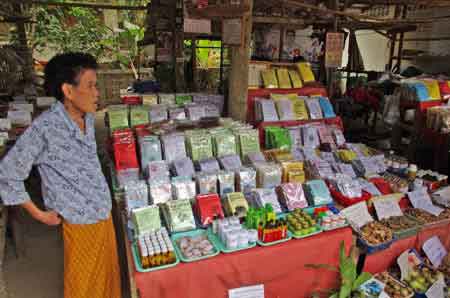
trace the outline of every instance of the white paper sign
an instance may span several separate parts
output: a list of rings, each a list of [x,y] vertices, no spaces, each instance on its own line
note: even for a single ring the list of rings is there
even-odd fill
[[[257,285],[253,286],[230,289],[228,292],[228,297],[231,298],[264,298],[264,285],[260,284],[262,285]]]
[[[438,237],[434,236],[426,241],[423,245],[423,249],[426,255],[434,267],[434,268],[438,268],[441,264],[443,259],[447,256],[448,253]]]
[[[444,291],[445,283],[443,279],[441,278],[433,284],[428,290],[425,294],[428,298],[444,298]]]
[[[6,131],[11,129],[11,120],[9,119],[3,118],[1,119],[0,120],[0,131],[2,130],[6,130]]]
[[[40,107],[48,107],[52,105],[52,104],[56,102],[56,98],[52,97],[37,97],[36,102],[37,106]]]
[[[410,249],[405,251],[397,258],[397,264],[398,264],[401,271],[401,280],[404,280],[414,268],[422,263],[421,259],[417,256],[416,252],[414,249]]]
[[[369,213],[367,207],[366,202],[362,202],[355,204],[340,211],[345,216],[348,221],[354,224],[359,228],[360,228],[366,224],[373,221],[373,219]]]
[[[22,103],[12,102],[9,104],[9,108],[13,110],[20,111],[27,111],[33,114],[34,108],[33,104],[26,103]]]
[[[390,200],[377,200],[375,201],[374,202],[374,206],[379,220],[392,217],[395,216],[402,216],[403,214],[398,203],[396,201]]]
[[[24,126],[30,125],[32,120],[31,113],[28,111],[22,111],[24,110],[18,111],[13,111],[9,110],[8,113],[7,117],[8,117],[13,125]]]
[[[433,204],[430,197],[426,191],[424,190],[416,190],[418,191],[408,192],[408,197],[410,201],[414,208],[416,208],[421,209],[430,213],[436,216],[439,216],[442,211],[443,213],[443,209],[438,207],[434,205]]]

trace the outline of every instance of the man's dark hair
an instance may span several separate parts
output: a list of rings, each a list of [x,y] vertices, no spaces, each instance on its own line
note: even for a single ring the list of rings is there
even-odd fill
[[[62,90],[62,85],[65,83],[77,85],[79,76],[84,70],[90,69],[94,70],[98,68],[98,65],[95,58],[91,55],[86,53],[77,53],[69,53],[59,54],[53,57],[48,63],[45,68],[45,80],[44,87],[48,96],[52,96],[60,101],[64,101],[64,94]]]

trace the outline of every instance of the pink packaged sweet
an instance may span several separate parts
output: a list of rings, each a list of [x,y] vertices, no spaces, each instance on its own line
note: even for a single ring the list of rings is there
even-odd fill
[[[304,208],[308,207],[308,203],[306,198],[301,184],[299,183],[286,183],[280,185],[280,190],[281,188],[282,193],[281,197],[283,201],[283,205],[290,211],[291,211],[298,208]]]

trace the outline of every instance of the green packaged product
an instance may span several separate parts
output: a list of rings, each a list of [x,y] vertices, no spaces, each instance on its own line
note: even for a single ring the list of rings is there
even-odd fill
[[[159,104],[168,105],[174,105],[175,103],[175,94],[171,94],[159,93],[158,96],[158,100]]]
[[[178,105],[183,105],[187,103],[191,103],[192,101],[192,95],[186,94],[176,94],[175,97],[175,103]]]
[[[237,153],[236,150],[236,139],[234,135],[230,132],[229,131],[225,131],[219,133],[213,134],[212,138],[213,144],[213,150],[214,156],[219,157],[227,155],[233,155]]]
[[[186,135],[186,145],[188,153],[192,160],[195,161],[210,158],[213,156],[212,148],[212,144],[211,135],[204,133],[200,134]]]
[[[149,119],[149,110],[147,106],[132,106],[130,109],[130,121],[131,127],[134,127],[138,125],[148,124],[150,122]]]
[[[242,159],[244,157],[250,153],[259,152],[260,150],[259,138],[258,131],[253,129],[248,129],[250,130],[242,130],[238,132],[238,144],[237,142],[239,153]]]
[[[187,231],[192,230],[196,228],[195,221],[191,205],[190,200],[178,200],[170,201],[163,205],[162,208],[163,215],[170,231],[173,233]]]
[[[269,149],[275,149],[290,150],[292,146],[292,142],[290,133],[288,129],[279,127],[270,127],[270,126],[265,128],[265,136],[266,148]]]
[[[132,221],[134,225],[136,233],[135,235],[138,236],[149,233],[161,229],[161,222],[159,208],[158,206],[148,206],[143,208],[134,209],[132,212]]]
[[[114,130],[120,129],[129,128],[128,113],[128,107],[125,105],[114,105],[108,107],[108,111],[107,113],[108,117],[109,125],[111,132],[116,131]]]

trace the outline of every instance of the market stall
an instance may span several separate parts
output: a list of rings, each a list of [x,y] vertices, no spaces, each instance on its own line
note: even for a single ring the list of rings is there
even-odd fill
[[[356,239],[361,256],[365,256],[365,270],[375,273],[386,271],[404,249],[414,247],[420,251],[421,245],[432,236],[439,236],[445,247],[449,248],[448,236],[450,209],[438,205],[446,202],[432,200],[429,194],[446,185],[447,177],[434,172],[421,170],[402,157],[384,153],[363,144],[353,144],[345,140],[340,119],[335,117],[326,118],[334,113],[326,98],[284,95],[271,99],[259,99],[255,109],[257,117],[279,119],[271,122],[262,121],[257,128],[231,119],[217,118],[217,112],[207,107],[218,98],[212,94],[124,94],[121,100],[133,104],[109,107],[106,118],[111,134],[111,173],[113,194],[117,202],[115,211],[120,227],[119,238],[126,275],[132,293],[138,293],[142,297],[168,297],[183,295],[190,297],[226,296],[228,289],[261,283],[269,295],[288,295],[294,290],[305,298],[314,291],[328,288],[339,282],[336,273],[306,268],[308,264],[338,265],[338,247],[344,242],[347,249]],[[301,114],[310,120],[279,120],[293,112],[292,105],[303,100]],[[153,105],[141,105],[146,101],[154,101]],[[167,106],[162,102],[174,101]]]

